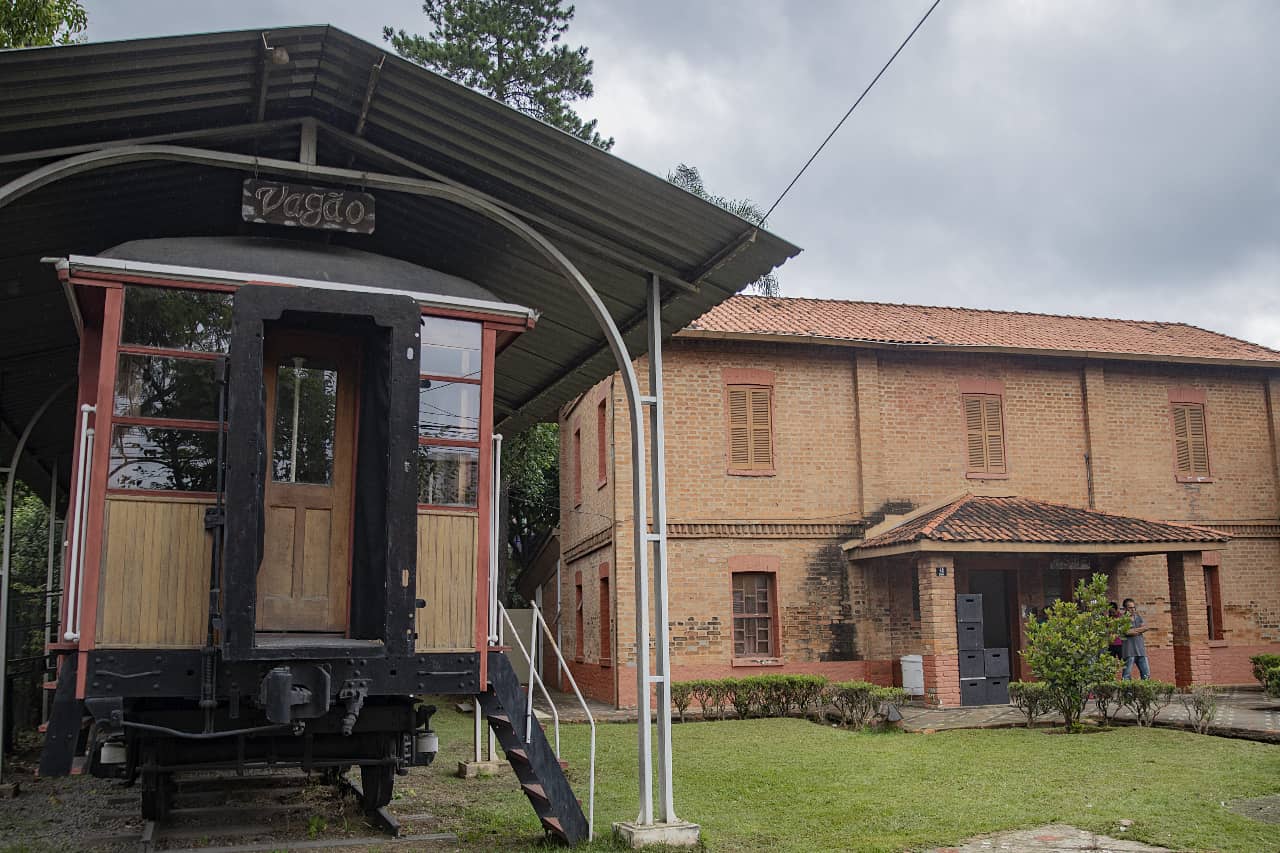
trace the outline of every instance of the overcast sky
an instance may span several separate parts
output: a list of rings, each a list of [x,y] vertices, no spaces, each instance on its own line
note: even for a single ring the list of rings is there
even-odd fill
[[[806,250],[779,271],[783,294],[1185,321],[1280,348],[1280,102],[1274,87],[1280,76],[1280,3],[945,0],[773,216],[768,227]],[[712,192],[770,204],[922,14],[928,2],[581,1],[567,42],[589,46],[597,95],[578,110],[618,140],[613,153],[661,176],[681,161],[698,166]],[[427,24],[416,0],[225,0],[199,4],[170,0],[87,0],[90,40],[328,22],[375,43],[384,24],[424,33]]]

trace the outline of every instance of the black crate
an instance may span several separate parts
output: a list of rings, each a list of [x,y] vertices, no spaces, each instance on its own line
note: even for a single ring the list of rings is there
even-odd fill
[[[1009,703],[1008,678],[987,678],[985,681],[985,700],[984,704],[992,705]]]
[[[984,675],[989,678],[994,677],[1008,678],[1011,674],[1009,654],[1009,650],[1005,648],[986,648],[984,652]]]
[[[960,683],[961,693],[961,706],[974,706],[987,704],[987,694],[986,679],[981,678],[961,679]]]
[[[962,679],[982,678],[987,675],[984,654],[979,651],[960,651],[958,656],[959,660],[959,674]]]
[[[958,622],[983,622],[982,594],[965,594],[957,595],[956,606],[956,617]]]
[[[977,651],[981,652],[984,648],[984,634],[982,622],[970,622],[957,622],[958,650],[963,651]]]

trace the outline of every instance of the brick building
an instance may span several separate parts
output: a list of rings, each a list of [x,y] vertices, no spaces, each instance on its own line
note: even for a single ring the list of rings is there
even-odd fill
[[[891,683],[902,655],[922,656],[927,701],[950,706],[962,700],[956,594],[983,593],[983,647],[1008,647],[1017,679],[1026,614],[1071,590],[1074,581],[1097,570],[1109,574],[1114,598],[1134,597],[1152,629],[1147,636],[1153,676],[1181,682],[1249,683],[1248,655],[1280,649],[1280,352],[1186,325],[835,301],[738,296],[717,307],[673,338],[664,353],[672,674],[676,680],[767,672],[806,672]],[[561,550],[558,574],[544,574],[544,608],[559,600],[561,638],[579,683],[596,697],[625,706],[635,703],[629,428],[620,382],[609,378],[561,411]]]

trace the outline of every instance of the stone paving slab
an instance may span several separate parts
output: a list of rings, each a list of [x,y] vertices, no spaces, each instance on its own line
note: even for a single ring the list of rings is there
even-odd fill
[[[1053,851],[1091,851],[1095,853],[1169,853],[1168,848],[1147,845],[1139,842],[1099,835],[1067,825],[1054,824],[1030,829],[1014,830],[973,838],[959,846],[935,848],[928,853],[987,853],[991,851],[1007,851],[1011,853],[1049,853]]]

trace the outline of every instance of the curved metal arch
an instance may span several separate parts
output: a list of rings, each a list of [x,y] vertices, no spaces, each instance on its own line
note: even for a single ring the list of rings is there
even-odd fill
[[[644,401],[626,343],[604,303],[578,268],[551,242],[530,225],[494,203],[464,188],[434,181],[174,145],[137,145],[91,151],[46,164],[0,187],[0,207],[59,180],[95,170],[137,162],[168,161],[251,172],[283,175],[298,179],[317,179],[450,201],[482,215],[510,230],[561,271],[582,299],[604,333],[624,381],[630,419],[635,576],[636,645],[640,805],[638,824],[653,823],[652,775],[646,758],[652,755],[649,660],[648,537],[643,414]],[[665,822],[677,821],[671,799],[671,759],[664,748],[658,759],[661,790],[660,817]],[[670,702],[658,702],[660,738],[665,739],[670,726]],[[656,674],[660,696],[669,695],[670,666],[663,666],[666,671]],[[657,602],[656,612],[665,619],[666,600]],[[666,634],[660,621],[659,636]]]

